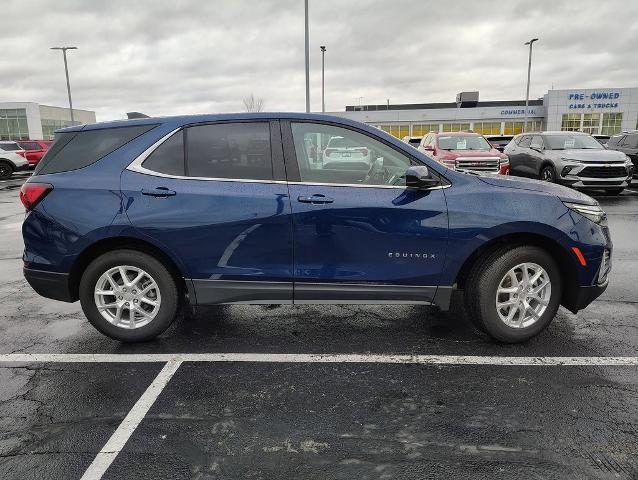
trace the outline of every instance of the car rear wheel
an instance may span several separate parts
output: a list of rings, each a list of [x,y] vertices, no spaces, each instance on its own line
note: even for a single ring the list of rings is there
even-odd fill
[[[80,300],[84,313],[93,326],[107,336],[125,342],[146,341],[154,338],[166,330],[174,320],[178,307],[178,291],[175,281],[163,264],[150,255],[135,250],[117,250],[105,254],[97,258],[87,267],[80,281]]]
[[[539,177],[541,180],[546,181],[551,183],[555,183],[556,177],[555,171],[553,167],[549,165],[545,165],[541,170]]]
[[[495,339],[507,343],[516,343],[526,341],[539,333],[548,326],[554,317],[559,307],[562,289],[560,273],[555,261],[546,251],[534,246],[520,246],[513,248],[503,248],[488,255],[474,266],[466,283],[465,301],[469,316],[476,325]]]
[[[0,179],[6,179],[10,177],[13,174],[14,170],[12,165],[8,162],[1,160],[0,161]]]

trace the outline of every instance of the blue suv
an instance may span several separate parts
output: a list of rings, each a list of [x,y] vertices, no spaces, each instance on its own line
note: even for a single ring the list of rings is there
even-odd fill
[[[125,342],[153,339],[169,326],[182,306],[230,303],[265,304],[425,304],[448,310],[454,290],[463,291],[464,310],[480,330],[503,342],[521,342],[537,334],[551,322],[560,304],[575,313],[597,298],[607,286],[612,246],[604,212],[595,200],[577,191],[537,181],[449,170],[403,142],[365,124],[325,115],[282,113],[259,113],[147,118],[72,127],[58,131],[54,143],[20,193],[27,212],[23,226],[25,278],[42,296],[69,302],[80,300],[85,316],[102,333]]]

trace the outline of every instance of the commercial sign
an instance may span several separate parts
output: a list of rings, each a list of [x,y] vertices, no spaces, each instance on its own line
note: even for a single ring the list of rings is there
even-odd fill
[[[524,116],[525,112],[525,108],[515,108],[511,109],[505,109],[500,111],[500,115],[503,116]],[[537,111],[533,108],[529,108],[527,111],[527,115],[530,116],[537,116]]]
[[[618,108],[619,105],[618,100],[621,94],[617,91],[595,91],[590,93],[577,92],[569,93],[567,99],[574,103],[569,103],[569,109],[581,110],[584,109],[609,109]]]

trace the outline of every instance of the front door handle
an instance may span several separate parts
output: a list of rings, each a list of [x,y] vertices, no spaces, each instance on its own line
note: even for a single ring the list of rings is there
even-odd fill
[[[143,195],[157,197],[162,197],[175,196],[177,192],[170,190],[166,187],[157,187],[153,189],[142,189],[141,193]]]
[[[315,194],[311,196],[299,196],[298,201],[302,203],[323,204],[333,203],[334,199],[321,194]]]

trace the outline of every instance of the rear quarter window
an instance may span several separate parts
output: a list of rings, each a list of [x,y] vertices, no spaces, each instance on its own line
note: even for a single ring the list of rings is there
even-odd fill
[[[96,162],[139,136],[155,127],[157,125],[138,125],[140,126],[121,127],[63,133],[56,136],[56,140],[35,169],[34,175],[56,173],[80,169]]]

